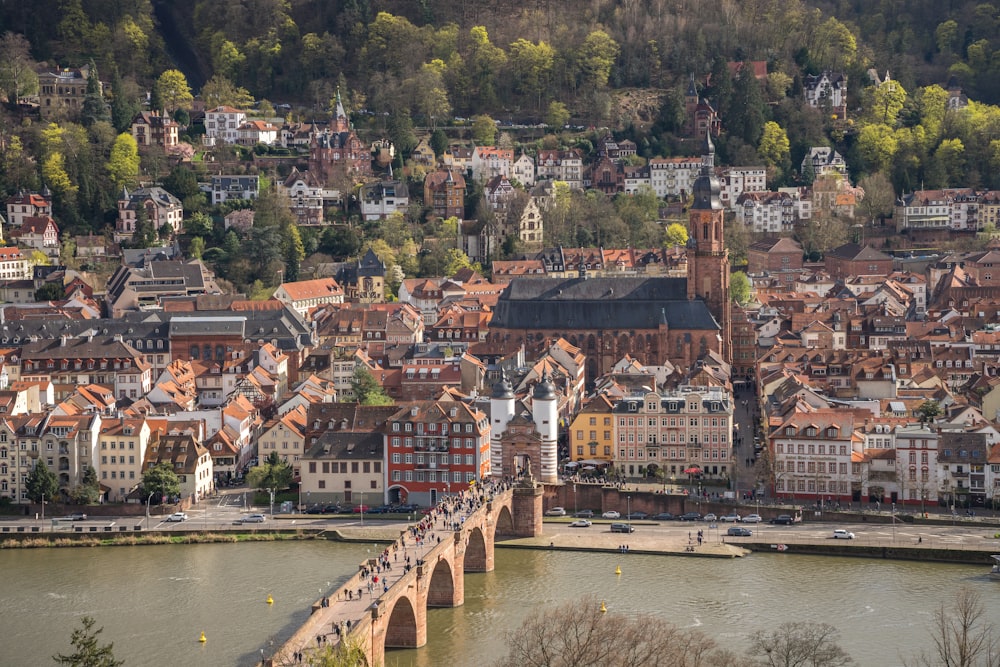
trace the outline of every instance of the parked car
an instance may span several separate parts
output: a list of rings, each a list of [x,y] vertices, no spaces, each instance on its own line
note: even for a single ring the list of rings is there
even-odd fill
[[[647,513],[640,511],[635,512],[631,512],[625,517],[631,520],[643,520],[647,519],[649,515]]]
[[[242,523],[261,523],[265,522],[266,517],[262,514],[252,514],[242,519]]]
[[[588,509],[579,511],[574,514],[575,517],[583,518],[592,519],[595,515],[594,511]]]
[[[835,529],[833,532],[833,539],[855,539],[855,534],[845,529]]]
[[[419,505],[415,504],[402,504],[393,507],[393,512],[400,513],[410,513],[415,512],[419,510]]]
[[[699,521],[703,518],[699,513],[695,512],[688,512],[678,517],[678,520],[683,521]]]
[[[353,508],[352,512],[356,514],[363,513],[371,513],[372,509],[370,506],[359,504]]]
[[[182,522],[188,519],[188,515],[182,512],[177,512],[168,516],[164,521],[171,522]]]
[[[612,511],[607,511],[602,514],[602,518],[609,519],[620,519],[621,515],[619,512],[611,510]]]
[[[742,523],[762,523],[762,518],[759,514],[753,513],[755,514],[750,514],[742,518]]]
[[[727,531],[727,535],[729,536],[748,537],[752,536],[752,531],[747,528],[739,526],[731,526]]]
[[[572,527],[588,527],[592,526],[592,521],[585,519],[579,519],[574,521],[569,525]]]
[[[545,512],[545,516],[556,517],[563,517],[567,515],[566,510],[562,507],[553,507]]]
[[[677,518],[672,514],[668,512],[664,512],[658,514],[653,517],[653,520],[660,521],[671,521]]]
[[[794,518],[790,515],[782,514],[770,520],[770,523],[776,525],[793,525],[795,522]]]
[[[708,513],[704,515],[703,520],[707,522],[714,522],[717,520],[717,516],[713,513]]]
[[[320,514],[324,513],[324,507],[319,505],[313,505],[304,511],[305,514]]]
[[[635,528],[629,524],[623,523],[612,523],[610,526],[611,532],[616,533],[631,533],[635,532]]]
[[[722,522],[736,523],[741,521],[740,515],[736,513],[729,514],[719,517],[719,521]]]
[[[327,513],[334,514],[343,512],[345,510],[336,504],[328,504],[323,508],[322,513],[327,514]]]

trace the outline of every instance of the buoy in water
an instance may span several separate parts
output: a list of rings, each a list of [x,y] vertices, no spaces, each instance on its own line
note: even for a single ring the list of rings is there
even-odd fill
[[[266,602],[268,605],[272,605],[274,601],[271,595],[269,594],[267,597]]]
[[[606,613],[607,611],[606,605],[604,601],[602,600],[600,608],[600,612],[602,613]]]
[[[622,573],[620,566],[616,566],[615,574],[617,575],[621,575]]]
[[[207,639],[205,634],[203,630],[200,635],[199,641],[200,643],[204,643],[208,640]]]

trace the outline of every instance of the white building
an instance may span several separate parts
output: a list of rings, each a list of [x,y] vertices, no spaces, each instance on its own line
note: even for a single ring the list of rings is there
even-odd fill
[[[219,141],[230,144],[236,144],[239,140],[239,129],[246,121],[246,112],[227,106],[220,106],[206,112],[205,119],[206,137],[218,142]]]
[[[701,171],[701,158],[654,158],[649,161],[649,172],[650,184],[658,197],[663,198],[669,196],[673,197],[690,195],[693,181]]]

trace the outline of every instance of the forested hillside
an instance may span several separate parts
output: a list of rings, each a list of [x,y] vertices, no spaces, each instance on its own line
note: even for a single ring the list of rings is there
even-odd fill
[[[510,123],[606,127],[637,142],[639,158],[689,154],[696,148],[679,136],[686,120],[683,94],[691,84],[719,111],[722,132],[717,142],[721,163],[767,165],[770,187],[808,182],[797,166],[811,146],[833,145],[846,157],[853,180],[881,173],[901,192],[922,187],[967,186],[1000,188],[1000,93],[1000,13],[997,2],[904,0],[826,2],[819,0],[525,0],[34,0],[0,4],[0,83],[9,103],[32,92],[32,70],[93,64],[109,87],[110,119],[97,104],[80,121],[43,126],[12,114],[3,118],[2,187],[7,192],[46,183],[56,191],[57,212],[69,226],[95,230],[114,213],[113,145],[150,94],[154,108],[167,108],[187,129],[187,83],[210,104],[226,103],[273,112],[277,106],[290,121],[325,117],[338,89],[357,127],[369,137],[390,136],[403,163],[416,143],[417,129],[482,114]],[[845,72],[849,85],[846,121],[803,103],[803,78],[826,70]],[[574,146],[591,156],[596,137],[549,135],[546,147]],[[948,112],[947,82],[958,82],[970,105],[960,114]],[[747,68],[734,76],[728,62],[766,61],[767,77],[758,83]],[[165,172],[154,151],[143,154],[142,174],[159,178]],[[893,85],[876,87],[871,72],[891,76]],[[167,97],[166,82],[182,98]]]

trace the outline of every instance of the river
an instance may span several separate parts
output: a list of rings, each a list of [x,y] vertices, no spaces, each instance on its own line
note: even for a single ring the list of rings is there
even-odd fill
[[[829,622],[842,631],[841,643],[862,667],[900,665],[917,650],[929,648],[931,614],[963,585],[981,588],[988,618],[1000,618],[1000,596],[992,594],[1000,584],[985,577],[988,567],[769,554],[734,560],[497,549],[495,572],[467,575],[462,608],[429,610],[428,645],[420,649],[388,652],[386,667],[483,666],[504,653],[504,633],[517,627],[530,611],[592,595],[605,600],[610,612],[657,614],[683,627],[697,627],[726,648],[742,651],[750,633],[787,621],[806,620]],[[69,651],[69,636],[83,614],[91,615],[128,667],[252,665],[272,640],[278,646],[306,618],[308,606],[326,589],[347,579],[373,546],[306,541],[288,542],[0,551],[2,572],[0,634],[4,639],[3,665],[24,666],[51,664],[52,654]],[[208,642],[196,641],[203,630]],[[264,603],[270,593],[276,603]]]

